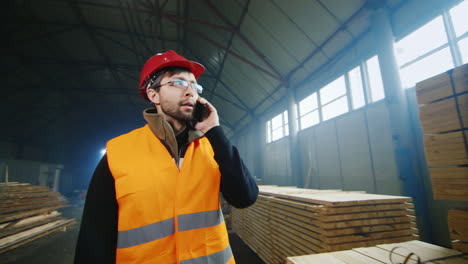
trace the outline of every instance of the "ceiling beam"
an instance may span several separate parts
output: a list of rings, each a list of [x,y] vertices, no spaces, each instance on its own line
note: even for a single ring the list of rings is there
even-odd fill
[[[319,52],[322,52],[323,48],[337,35],[342,31],[346,29],[349,23],[357,17],[365,8],[364,4],[363,6],[353,13],[351,17],[350,17],[337,28],[335,32],[334,32],[320,44],[317,48],[304,58],[304,60],[286,75],[288,79],[297,71],[301,68],[315,55]]]
[[[100,55],[104,60],[107,67],[113,76],[114,80],[119,88],[123,91],[125,91],[125,86],[124,88],[119,75],[116,72],[109,57],[105,52],[101,44],[98,40],[93,30],[89,25],[84,16],[76,0],[72,0],[68,2],[74,12],[87,33],[88,37],[91,39]],[[135,108],[139,108],[134,102],[128,99],[129,104],[134,106]]]
[[[233,42],[234,37],[236,36],[235,32],[232,32],[230,38],[226,47],[226,51],[224,53],[222,61],[220,65],[217,73],[215,77],[215,84],[213,88],[209,97],[209,100],[211,100],[217,88],[219,80],[220,80],[226,61],[228,55]],[[250,0],[247,0],[247,2],[244,7],[238,23],[235,27],[239,29],[243,22],[249,6],[250,4]]]
[[[268,66],[268,68],[274,72],[277,80],[286,85],[287,85],[287,79],[284,78],[279,72],[274,65],[267,60],[265,55],[260,52],[258,48],[257,48],[240,32],[239,28],[237,28],[215,7],[210,0],[205,0],[206,5],[226,24],[230,26],[238,36],[256,55],[259,58]]]
[[[213,40],[209,37],[195,30],[188,28],[187,31],[194,33],[194,34],[218,48],[223,50],[230,54],[236,58],[249,65],[263,73],[280,82],[283,83],[282,79],[274,74],[261,67],[255,63],[236,53],[231,50],[225,49],[227,48],[223,45]]]
[[[218,81],[225,87],[226,91],[236,98],[243,107],[245,109],[243,110],[247,112],[251,111],[251,108],[247,106],[239,96],[234,92],[232,88],[227,85],[224,81],[220,80]],[[193,50],[187,46],[186,49],[190,51],[196,58],[200,63],[206,65],[203,60],[193,53]],[[205,68],[213,75],[217,74],[211,69],[209,68]],[[233,104],[234,106],[234,103]]]
[[[41,34],[35,35],[30,37],[26,37],[18,40],[15,40],[17,43],[26,42],[37,40],[44,38],[48,38],[67,32],[77,29],[81,28],[80,27],[79,25],[71,25],[60,28],[61,29],[45,32],[41,31]]]
[[[142,33],[135,33],[118,29],[109,28],[95,25],[89,25],[88,23],[88,27],[94,31],[98,30],[112,33],[121,34],[132,36],[136,36],[146,38],[151,38],[155,37],[159,40],[163,40],[167,42],[177,42],[177,39],[162,38],[158,36],[149,35]],[[13,21],[9,22],[9,24],[14,25],[26,26],[29,25],[39,25],[58,26],[62,26],[77,27],[81,28],[82,26],[81,24],[71,23],[64,21],[41,21],[23,20],[19,22]]]
[[[135,55],[135,60],[139,65],[143,65],[143,60],[144,60],[143,56],[137,48],[136,45],[134,38],[130,36],[131,45],[132,45],[133,52]],[[125,14],[121,0],[119,0],[119,10],[122,17],[125,25],[128,32],[130,32],[130,26],[127,18],[125,15]]]

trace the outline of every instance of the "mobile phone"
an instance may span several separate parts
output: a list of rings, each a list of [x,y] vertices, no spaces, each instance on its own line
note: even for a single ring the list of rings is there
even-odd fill
[[[196,122],[202,122],[206,117],[206,105],[197,102],[195,106],[193,115],[195,123]]]

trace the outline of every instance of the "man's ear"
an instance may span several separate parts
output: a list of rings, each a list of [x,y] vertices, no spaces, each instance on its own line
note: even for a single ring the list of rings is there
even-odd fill
[[[160,103],[159,94],[160,93],[153,89],[147,89],[147,95],[150,101],[154,103],[155,104],[159,105]]]

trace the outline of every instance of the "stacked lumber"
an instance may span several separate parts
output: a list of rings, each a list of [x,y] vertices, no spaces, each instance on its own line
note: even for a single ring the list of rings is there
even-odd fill
[[[34,186],[27,183],[0,183],[0,253],[7,251],[56,231],[61,230],[75,223],[75,219],[65,219],[60,217],[60,213],[55,210],[67,206],[67,202],[65,198],[57,192],[52,192],[47,186]]]
[[[457,208],[448,211],[448,224],[450,233],[450,237],[452,240],[452,247],[457,250],[468,253],[468,208]]]
[[[274,263],[284,263],[287,256],[293,256],[316,253],[328,252],[375,245],[383,243],[390,243],[407,241],[417,239],[417,232],[413,208],[410,197],[369,194],[362,192],[346,192],[338,190],[324,190],[302,189],[293,187],[259,186],[260,193],[256,203],[247,209],[232,209],[232,228],[267,264]]]
[[[415,240],[401,243],[384,244],[371,247],[355,248],[350,250],[302,256],[288,257],[286,264],[323,264],[321,263],[352,264],[399,263],[425,263],[429,264],[444,263],[468,263],[468,257],[461,252],[427,243]]]
[[[450,71],[443,73],[421,82],[416,85],[417,102],[420,106],[419,111],[419,116],[424,136],[424,142],[427,162],[429,167],[433,187],[434,199],[443,200],[468,201],[468,150],[468,63]]]

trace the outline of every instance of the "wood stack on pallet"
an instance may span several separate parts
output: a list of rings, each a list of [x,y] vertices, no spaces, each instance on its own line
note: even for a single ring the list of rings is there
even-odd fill
[[[423,131],[427,163],[430,171],[434,195],[434,199],[443,200],[468,201],[468,97],[468,63],[450,71],[433,77],[418,83],[416,87],[417,101],[420,106],[419,116]]]
[[[52,192],[47,186],[35,186],[25,183],[0,183],[0,253],[7,251],[56,231],[61,230],[75,223],[75,219],[65,219],[60,217],[60,213],[54,210],[67,206],[67,201],[60,193]]]
[[[326,253],[303,256],[287,257],[287,264],[320,264],[324,263],[347,264],[404,263],[445,263],[468,263],[468,257],[459,251],[445,248],[420,241],[408,241],[408,242],[378,245],[374,247],[358,248],[351,250],[341,251],[330,253]],[[409,257],[411,253],[415,253]],[[404,261],[408,258],[408,262]],[[429,261],[437,259],[437,261]],[[420,261],[418,262],[418,256]]]
[[[458,208],[454,209],[448,211],[448,222],[450,237],[452,240],[452,247],[457,250],[468,253],[468,208]]]
[[[417,233],[413,208],[410,197],[368,194],[361,192],[345,192],[337,190],[322,190],[302,189],[290,187],[260,186],[260,194],[256,203],[247,209],[233,209],[232,228],[266,263],[284,263],[287,256],[291,256],[336,251],[387,243],[407,241],[417,239]]]

